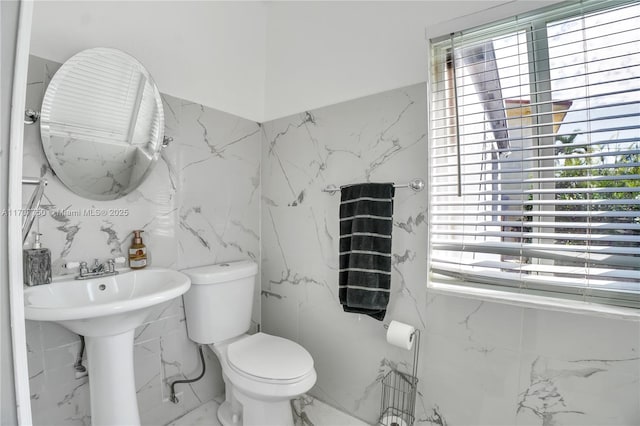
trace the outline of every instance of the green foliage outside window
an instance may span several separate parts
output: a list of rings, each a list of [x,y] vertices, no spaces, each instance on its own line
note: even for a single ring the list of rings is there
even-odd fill
[[[569,190],[584,189],[584,192],[558,192],[555,199],[567,202],[583,200],[628,200],[640,199],[640,179],[636,178],[640,173],[640,154],[634,153],[611,156],[599,155],[604,152],[604,145],[572,146],[580,132],[576,130],[574,134],[555,137],[561,144],[558,148],[558,156],[561,168],[555,175],[559,180],[556,184],[556,188]],[[556,205],[556,211],[585,211],[589,209],[594,212],[621,212],[638,211],[638,216],[606,216],[590,215],[588,219],[583,216],[557,216],[556,221],[573,223],[587,220],[596,223],[640,224],[640,205],[622,203],[618,204],[602,202],[593,204],[563,203]],[[629,229],[622,226],[619,230],[600,230],[596,227],[592,228],[592,234],[640,235],[640,230]],[[557,239],[556,244],[585,244],[581,241]],[[632,188],[632,191],[597,191],[605,188]],[[618,242],[616,246],[639,246],[636,242]],[[566,228],[559,228],[557,233],[573,233],[569,224]],[[636,142],[625,150],[632,152],[639,148]],[[589,244],[596,245],[609,245],[608,241],[600,244],[596,238]],[[614,163],[617,167],[599,167]]]

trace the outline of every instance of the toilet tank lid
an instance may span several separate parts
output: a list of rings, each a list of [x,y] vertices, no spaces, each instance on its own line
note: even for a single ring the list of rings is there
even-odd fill
[[[235,261],[183,269],[182,272],[190,277],[192,284],[212,284],[230,281],[256,275],[258,268],[255,262],[248,260],[243,260],[239,261]]]

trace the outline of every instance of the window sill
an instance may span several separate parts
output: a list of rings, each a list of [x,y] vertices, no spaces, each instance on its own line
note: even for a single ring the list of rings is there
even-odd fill
[[[433,294],[439,294],[513,305],[529,308],[557,311],[625,320],[640,321],[640,309],[620,307],[552,297],[510,292],[491,289],[477,288],[443,282],[436,279],[430,278],[427,285],[428,291]]]

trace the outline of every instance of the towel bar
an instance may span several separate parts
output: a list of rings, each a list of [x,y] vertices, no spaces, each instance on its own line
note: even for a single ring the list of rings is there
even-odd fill
[[[394,184],[394,188],[410,188],[415,192],[419,192],[423,190],[425,186],[424,179],[416,178],[407,183],[401,184]],[[329,194],[332,195],[339,191],[342,187],[337,187],[332,184],[322,189],[323,192],[331,193]],[[346,186],[348,185],[343,185]]]

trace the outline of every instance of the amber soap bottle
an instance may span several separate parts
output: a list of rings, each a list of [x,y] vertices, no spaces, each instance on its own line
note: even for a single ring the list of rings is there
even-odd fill
[[[147,251],[146,247],[143,243],[141,236],[142,230],[134,230],[133,232],[134,236],[132,242],[132,244],[129,249],[129,265],[131,269],[141,269],[147,266],[148,262],[147,257]]]

